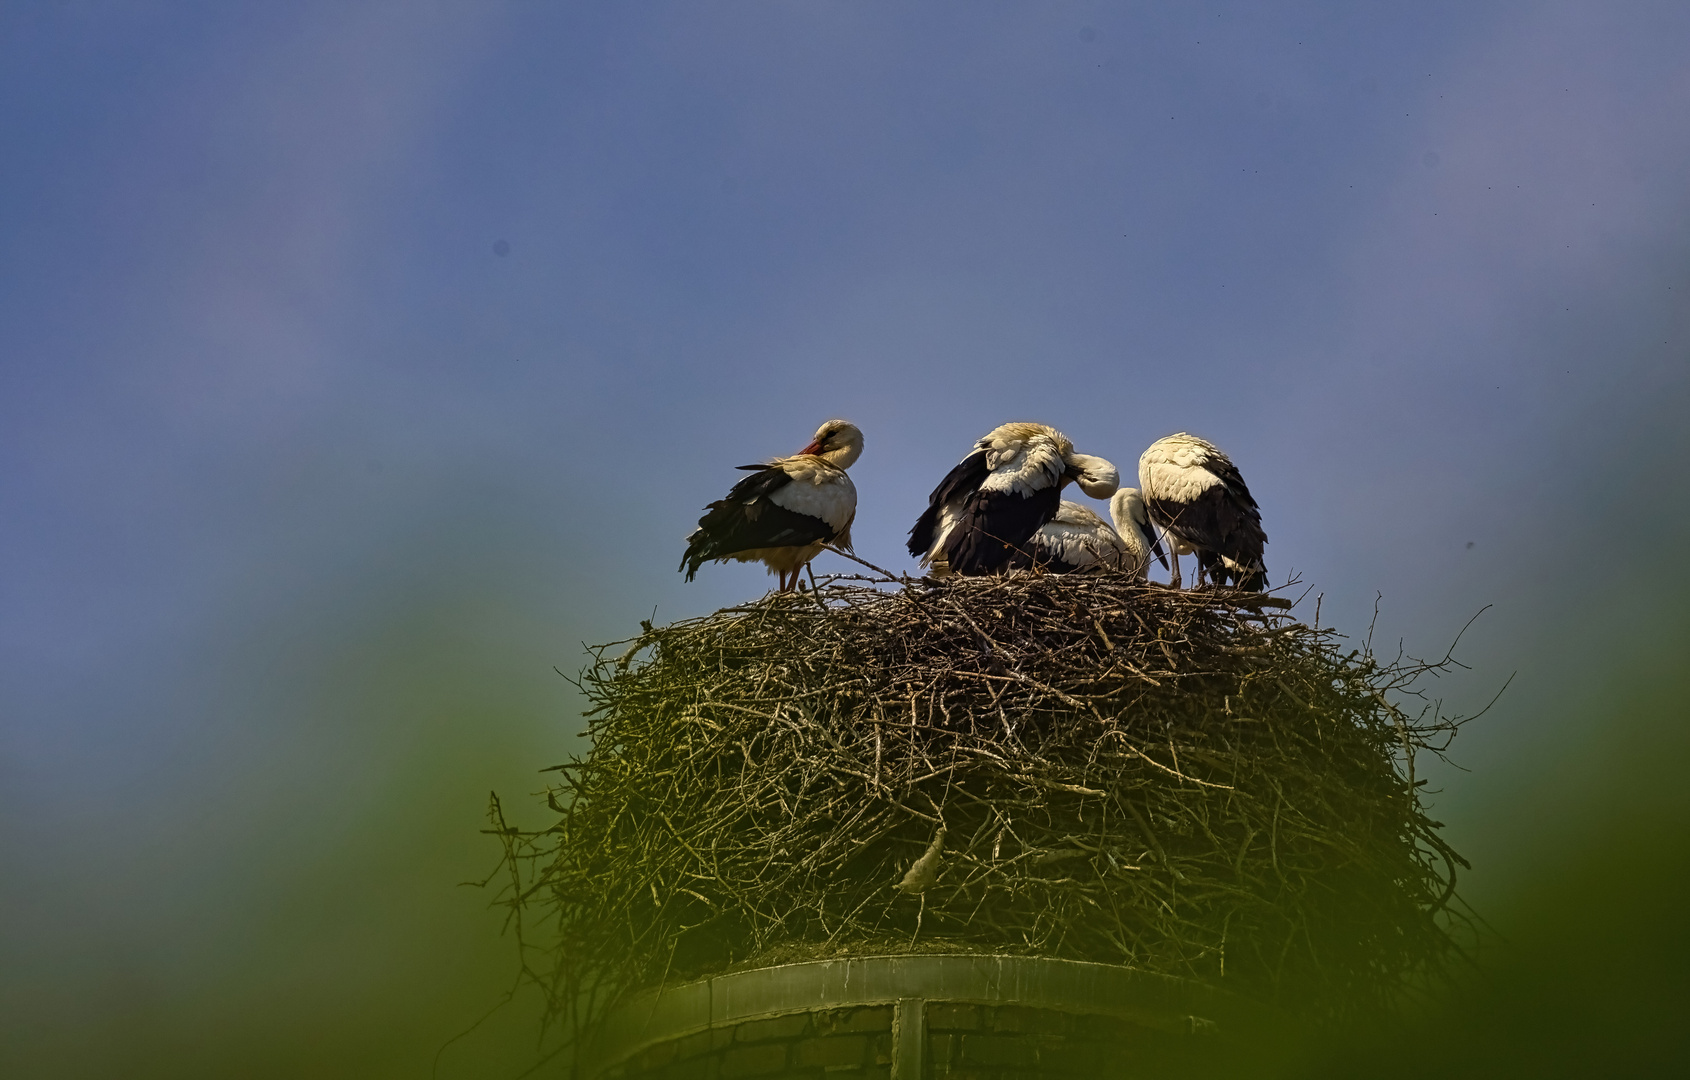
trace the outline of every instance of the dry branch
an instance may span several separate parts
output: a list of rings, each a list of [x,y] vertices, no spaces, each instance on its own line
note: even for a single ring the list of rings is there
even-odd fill
[[[1103,961],[1209,981],[1319,1015],[1381,1003],[1450,959],[1455,856],[1426,815],[1411,778],[1416,750],[1444,748],[1457,722],[1412,707],[1414,679],[1440,665],[1381,661],[1281,612],[1279,598],[1212,590],[1180,592],[1114,575],[1020,576],[940,582],[849,578],[668,626],[599,648],[578,681],[590,702],[592,752],[562,768],[547,800],[561,817],[541,833],[498,829],[514,871],[505,899],[522,925],[530,976],[548,990],[559,1018],[570,1021],[630,988],[766,960],[916,948],[1010,951]],[[898,888],[923,858],[919,890]]]

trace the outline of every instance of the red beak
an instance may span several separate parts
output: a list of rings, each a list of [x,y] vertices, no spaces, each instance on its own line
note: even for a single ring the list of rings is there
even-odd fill
[[[799,451],[797,455],[815,455],[821,453],[822,449],[821,443],[816,441],[812,441]]]

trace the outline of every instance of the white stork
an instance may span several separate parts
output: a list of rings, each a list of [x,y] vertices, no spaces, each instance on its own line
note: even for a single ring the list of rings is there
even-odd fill
[[[1113,527],[1085,505],[1063,500],[1055,516],[1035,533],[1028,543],[1026,555],[1012,560],[1011,566],[1038,566],[1052,573],[1067,573],[1098,567],[1122,571],[1145,580],[1151,555],[1166,565],[1162,549],[1151,530],[1139,490],[1127,487],[1116,492],[1110,503]]]
[[[1217,585],[1234,583],[1241,588],[1258,591],[1267,586],[1263,550],[1267,542],[1257,505],[1236,467],[1221,449],[1204,439],[1182,432],[1157,440],[1142,455],[1139,464],[1139,480],[1151,522],[1166,533],[1175,552],[1172,583],[1179,586],[1178,554],[1195,551],[1199,562],[1198,583],[1206,576]]]
[[[1069,440],[1055,429],[1037,423],[1008,423],[988,432],[931,493],[929,504],[911,530],[907,546],[911,554],[941,574],[983,575],[1001,571],[1027,555],[1026,546],[1036,531],[1056,516],[1062,487],[1073,479],[1086,494],[1099,498],[1109,497],[1117,489],[1120,477],[1114,465],[1101,458],[1075,453]]]
[[[1033,534],[1022,551],[1014,553],[1007,565],[1011,568],[1037,567],[1052,573],[1063,574],[1100,567],[1118,570],[1129,568],[1130,558],[1125,541],[1111,526],[1089,508],[1081,504],[1065,500],[1060,502],[1056,514]]]
[[[836,418],[821,425],[812,441],[795,455],[739,468],[754,473],[736,483],[725,498],[710,504],[691,536],[681,565],[689,582],[704,561],[761,561],[779,576],[779,591],[792,591],[802,570],[828,543],[851,549],[850,529],[856,510],[856,489],[845,471],[859,458],[864,443],[861,431],[854,425]]]
[[[1147,577],[1149,562],[1152,555],[1165,567],[1169,565],[1161,545],[1150,523],[1145,502],[1138,488],[1124,488],[1117,491],[1110,501],[1111,515],[1117,532],[1128,550],[1128,561],[1125,567],[1142,581]]]

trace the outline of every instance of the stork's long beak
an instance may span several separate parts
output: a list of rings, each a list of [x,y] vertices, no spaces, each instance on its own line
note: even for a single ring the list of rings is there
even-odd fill
[[[798,456],[807,455],[816,455],[822,453],[822,444],[817,441],[812,441],[798,452]]]
[[[1075,454],[1074,458],[1079,460],[1065,460],[1064,484],[1070,480],[1076,482],[1087,495],[1094,498],[1107,498],[1117,490],[1119,485],[1119,475],[1112,463],[1100,458]]]
[[[1164,569],[1168,569],[1169,565],[1162,545],[1158,536],[1156,528],[1152,527],[1147,530],[1151,540],[1152,551],[1157,559]]]

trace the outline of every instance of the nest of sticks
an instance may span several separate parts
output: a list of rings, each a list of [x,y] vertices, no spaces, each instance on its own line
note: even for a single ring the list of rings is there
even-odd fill
[[[1459,722],[1418,697],[1415,680],[1452,662],[1383,661],[1328,630],[1296,621],[1280,598],[1220,589],[1178,591],[1111,572],[1054,576],[1029,572],[1006,577],[915,581],[851,577],[666,626],[596,649],[578,684],[590,702],[590,753],[562,767],[547,799],[558,820],[537,833],[508,827],[495,799],[493,830],[505,841],[506,894],[524,950],[525,973],[547,991],[556,1018],[575,1028],[625,991],[736,967],[822,956],[926,950],[1012,952],[1114,963],[1203,981],[1325,1018],[1390,1002],[1456,957],[1455,866],[1464,865],[1426,814],[1413,772],[1416,752],[1442,751]]]

